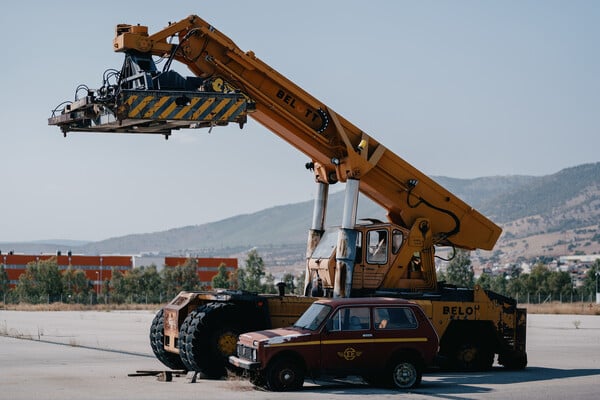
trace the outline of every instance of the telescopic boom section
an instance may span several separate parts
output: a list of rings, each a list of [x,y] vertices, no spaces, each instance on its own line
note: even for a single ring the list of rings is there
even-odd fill
[[[151,35],[145,26],[133,25],[118,25],[113,45],[116,52],[135,51],[170,57],[186,65],[197,76],[223,84],[248,96],[256,103],[256,110],[250,116],[313,160],[309,166],[314,168],[317,181],[324,183],[344,182],[348,179],[360,179],[360,191],[387,210],[390,221],[409,229],[418,218],[429,218],[435,244],[454,246],[467,249],[492,249],[501,232],[499,227],[371,137],[259,59],[251,51],[243,52],[231,39],[197,16],[190,16]]]

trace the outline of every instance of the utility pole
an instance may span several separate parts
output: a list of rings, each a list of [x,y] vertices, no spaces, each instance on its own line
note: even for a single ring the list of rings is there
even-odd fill
[[[600,274],[600,270],[599,272],[597,267],[596,269],[596,304],[600,304],[600,290],[598,290],[598,277]]]

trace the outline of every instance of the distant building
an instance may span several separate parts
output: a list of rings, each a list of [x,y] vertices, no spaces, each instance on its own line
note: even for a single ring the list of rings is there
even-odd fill
[[[18,282],[20,275],[24,273],[29,263],[56,259],[60,271],[66,270],[70,267],[75,270],[83,270],[87,278],[91,283],[96,291],[101,291],[102,282],[112,279],[112,271],[115,270],[125,273],[134,267],[132,256],[122,256],[106,255],[96,256],[74,255],[71,254],[63,255],[59,252],[58,254],[44,254],[36,255],[16,254],[10,252],[7,254],[0,254],[0,263],[4,265],[8,276],[10,289],[15,288]]]
[[[9,281],[9,288],[14,289],[18,283],[20,277],[26,270],[28,263],[55,259],[61,272],[70,268],[83,271],[96,292],[102,291],[102,283],[107,280],[111,280],[113,270],[125,273],[135,267],[135,256],[111,255],[88,256],[67,254],[63,255],[59,252],[55,254],[46,254],[34,255],[7,253],[0,252],[0,264],[4,265]],[[225,265],[227,272],[231,273],[238,268],[238,258],[196,258],[197,266],[197,274],[202,285],[209,288],[213,277],[217,274],[219,265]],[[176,267],[185,263],[189,259],[184,257],[164,257],[164,267]]]
[[[238,258],[195,258],[197,265],[196,271],[198,275],[201,285],[207,288],[210,288],[212,282],[212,278],[218,273],[218,267],[223,264],[225,266],[228,273],[234,272],[238,267]],[[176,267],[184,264],[189,259],[185,257],[165,257],[165,261],[164,263],[165,267]]]
[[[589,255],[584,255],[564,256],[560,256],[559,260],[561,264],[578,263],[591,264],[600,259],[600,254],[593,254]]]

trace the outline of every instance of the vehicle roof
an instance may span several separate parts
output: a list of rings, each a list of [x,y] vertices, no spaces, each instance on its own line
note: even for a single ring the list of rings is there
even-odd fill
[[[349,305],[364,305],[368,306],[377,305],[416,305],[416,303],[407,300],[402,298],[380,297],[366,297],[362,298],[343,298],[321,299],[317,301],[317,303],[326,304],[335,307]]]

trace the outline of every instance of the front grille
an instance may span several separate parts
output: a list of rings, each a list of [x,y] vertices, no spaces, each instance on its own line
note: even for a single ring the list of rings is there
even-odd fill
[[[255,361],[253,358],[253,350],[255,350],[251,347],[249,347],[239,344],[237,346],[237,355],[239,358],[246,359],[251,361]]]

